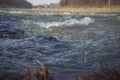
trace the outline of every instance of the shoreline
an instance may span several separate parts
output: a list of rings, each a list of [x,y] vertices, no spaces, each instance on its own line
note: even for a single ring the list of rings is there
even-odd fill
[[[64,12],[120,12],[120,6],[115,6],[111,7],[113,6],[107,7],[109,6],[101,7],[91,7],[87,6],[85,7],[75,7],[77,8],[73,7],[65,7],[51,8],[32,8],[32,10],[38,10],[47,11],[51,11]]]

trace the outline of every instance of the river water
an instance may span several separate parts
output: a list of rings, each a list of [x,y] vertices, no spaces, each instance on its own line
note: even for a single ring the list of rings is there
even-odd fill
[[[7,26],[12,26],[19,29],[24,30],[25,34],[24,33],[24,38],[20,39],[0,38],[0,69],[4,71],[12,71],[10,70],[16,71],[27,68],[35,68],[40,66],[38,65],[36,60],[38,60],[45,63],[46,67],[49,69],[51,74],[54,75],[56,80],[75,80],[76,75],[91,69],[95,69],[104,65],[115,67],[115,68],[120,69],[120,13],[96,13],[88,12],[90,13],[70,12],[61,12],[43,11],[39,11],[23,9],[0,9],[0,26],[6,25]]]

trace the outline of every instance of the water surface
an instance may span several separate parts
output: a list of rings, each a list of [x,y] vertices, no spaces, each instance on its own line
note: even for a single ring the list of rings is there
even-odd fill
[[[6,25],[7,26],[12,26],[16,28],[18,28],[25,31],[25,37],[21,39],[5,39],[1,38],[0,41],[0,69],[5,70],[16,70],[26,68],[35,68],[39,66],[36,62],[36,60],[38,60],[44,62],[46,66],[50,71],[52,74],[56,76],[56,80],[74,80],[75,76],[79,73],[85,72],[86,71],[90,69],[95,69],[100,66],[105,65],[111,66],[120,69],[120,17],[120,13],[95,13],[65,12],[61,12],[39,11],[29,10],[19,9],[0,9],[0,26]]]

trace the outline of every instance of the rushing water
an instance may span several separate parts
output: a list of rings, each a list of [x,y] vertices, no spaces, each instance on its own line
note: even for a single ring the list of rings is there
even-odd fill
[[[35,60],[38,60],[44,62],[49,69],[52,74],[56,75],[58,79],[56,80],[74,80],[73,78],[81,71],[85,72],[85,70],[90,68],[94,69],[101,66],[102,65],[106,65],[115,67],[119,69],[120,69],[120,17],[120,13],[91,13],[69,12],[61,12],[39,11],[29,10],[17,9],[0,9],[0,26],[12,26],[19,29],[24,30],[25,34],[24,33],[24,38],[20,39],[16,39],[2,38],[0,40],[0,69],[4,71],[5,70],[9,71],[10,70],[17,70],[25,68],[33,68],[38,67],[38,65]]]

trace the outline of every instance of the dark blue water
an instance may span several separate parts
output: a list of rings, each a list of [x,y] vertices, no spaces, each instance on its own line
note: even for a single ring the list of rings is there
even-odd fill
[[[46,67],[50,70],[50,72],[56,76],[57,76],[57,80],[59,79],[62,80],[74,80],[73,78],[79,73],[83,72],[89,69],[95,69],[103,65],[111,66],[120,69],[120,62],[119,64],[120,58],[120,13],[86,13],[64,12],[59,12],[37,11],[29,10],[17,9],[0,9],[0,63],[0,69],[4,71],[12,71],[10,70],[16,71],[27,68],[35,68],[40,66],[38,65],[36,60],[38,60],[45,63]]]

